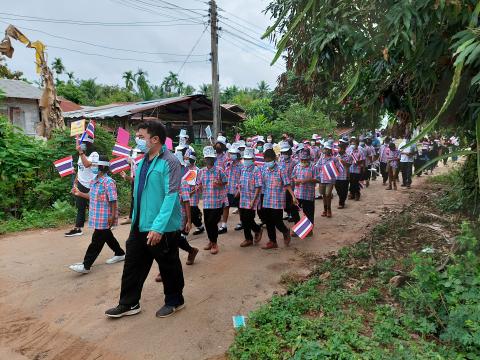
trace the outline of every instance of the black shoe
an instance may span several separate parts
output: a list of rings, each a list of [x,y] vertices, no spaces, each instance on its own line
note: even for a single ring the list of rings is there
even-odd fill
[[[183,304],[176,306],[165,305],[156,312],[156,317],[160,318],[164,318],[168,317],[172,315],[176,312],[184,308],[186,306]]]
[[[236,231],[238,231],[243,230],[243,226],[242,223],[240,223],[236,225],[235,230]]]
[[[227,233],[227,227],[222,226],[222,228],[221,226],[218,230],[218,234],[221,235],[219,234],[223,234]]]
[[[402,187],[406,187],[408,185],[403,184],[399,185]]]
[[[204,226],[200,226],[202,227],[196,229],[193,233],[193,235],[197,235],[202,234],[205,230]]]
[[[120,318],[124,316],[128,316],[138,314],[141,310],[140,304],[137,304],[133,306],[121,305],[119,303],[119,305],[106,311],[105,314],[107,317],[116,318]]]
[[[66,237],[80,236],[83,235],[83,232],[81,228],[75,228],[70,231],[64,234],[65,238]]]

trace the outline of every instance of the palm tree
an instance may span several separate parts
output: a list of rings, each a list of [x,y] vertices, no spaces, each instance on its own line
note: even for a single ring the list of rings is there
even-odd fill
[[[63,73],[66,70],[61,58],[54,58],[54,60],[51,65],[53,70],[54,70],[57,75],[57,77]]]
[[[133,71],[129,70],[131,71],[125,71],[122,76],[122,77],[125,81],[125,87],[129,92],[133,90],[134,83],[135,81],[135,77],[136,77],[133,73]]]
[[[74,72],[66,72],[66,74],[69,80],[67,81],[72,82],[74,79]]]
[[[257,84],[257,90],[260,97],[266,97],[270,91],[270,87],[263,79],[261,82]]]
[[[191,95],[195,92],[195,88],[193,87],[194,86],[188,85],[184,88],[183,93],[185,95]]]
[[[206,97],[211,97],[212,92],[212,88],[211,84],[202,84],[199,88],[199,92],[203,95],[208,96]]]
[[[138,93],[141,98],[145,100],[149,100],[153,99],[153,92],[151,87],[147,79],[148,74],[147,72],[142,70],[143,69],[138,69],[136,74],[135,75]]]
[[[168,76],[165,77],[162,83],[162,87],[163,87],[167,95],[167,96],[171,96],[175,89],[176,91],[174,92],[178,93],[180,83],[178,78],[178,74],[176,74],[171,71],[170,70]]]

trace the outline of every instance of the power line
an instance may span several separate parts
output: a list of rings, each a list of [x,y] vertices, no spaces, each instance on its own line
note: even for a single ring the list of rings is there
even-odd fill
[[[152,52],[137,50],[118,48],[92,43],[85,41],[79,40],[52,34],[46,32],[41,30],[26,27],[22,27],[22,30],[27,30],[36,32],[44,34],[51,37],[65,40],[84,44],[105,49],[110,50],[137,53],[141,54],[158,55],[178,56],[181,57],[188,56],[199,57],[203,56],[207,56],[210,54],[181,54],[158,52]],[[0,20],[0,22],[7,24],[9,23]]]
[[[258,25],[244,19],[222,8],[219,8],[219,10],[220,10],[230,15],[230,16],[240,20],[258,29],[263,32],[266,30],[262,28],[258,26]]]
[[[251,40],[256,42],[260,45],[266,48],[270,47],[270,51],[275,52],[275,49],[269,44],[261,40],[260,37],[256,38],[237,28],[229,24],[228,24],[222,20],[220,20],[220,22],[226,25],[230,28],[239,33],[246,36],[251,39]]]
[[[248,43],[262,49],[266,51],[272,52],[274,53],[275,51],[271,49],[265,47],[261,45],[243,37],[237,34],[233,33],[228,30],[222,29],[222,31],[231,35],[232,36],[236,37],[236,38]]]
[[[185,60],[182,64],[180,68],[177,73],[179,75],[184,66],[192,55],[191,55],[200,42],[202,38],[208,27],[208,25],[206,25],[203,31],[198,39],[193,46]]]
[[[220,15],[218,16],[233,23],[249,31],[260,39],[261,39],[262,36],[265,30],[266,29],[262,30],[264,31],[258,32],[250,27],[248,26],[246,26],[230,18],[225,16]]]
[[[61,47],[49,45],[48,44],[47,48],[51,48],[74,52],[89,56],[95,56],[107,58],[117,60],[132,61],[150,63],[164,64],[169,63],[180,63],[183,61],[179,60],[159,61],[141,59],[125,58],[114,57],[107,55],[100,54],[94,53],[90,53],[78,50]],[[198,63],[207,62],[210,60],[206,59],[204,60],[194,60],[187,62],[190,63]]]
[[[157,1],[174,7],[175,8],[182,10],[185,12],[190,12],[198,15],[202,15],[204,14],[197,12],[199,11],[203,11],[207,9],[191,9],[182,7],[164,0],[157,0]]]

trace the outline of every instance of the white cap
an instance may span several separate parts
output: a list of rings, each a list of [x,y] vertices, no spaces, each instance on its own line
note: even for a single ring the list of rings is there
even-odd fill
[[[313,134],[312,136],[312,140],[317,140],[318,136],[318,134]]]
[[[290,144],[286,141],[284,141],[280,143],[280,151],[283,152],[287,152],[292,149],[291,148]]]
[[[257,143],[260,142],[261,142],[265,143],[265,139],[264,136],[257,136]]]
[[[265,143],[263,146],[263,151],[265,152],[267,150],[273,149],[273,144],[271,143]]]
[[[324,149],[328,149],[332,150],[332,146],[329,142],[325,142],[324,147]]]
[[[189,138],[189,134],[188,136],[187,131],[186,129],[181,129],[180,131],[180,135],[179,133],[178,137],[183,138]]]
[[[298,143],[296,147],[295,152],[297,152],[303,150],[305,147],[303,143]]]
[[[222,136],[218,136],[216,141],[217,143],[221,143],[225,145],[227,144],[227,140],[226,137]]]
[[[238,143],[238,147],[241,148],[243,147],[244,148],[246,147],[246,143],[245,140],[239,140]]]
[[[254,153],[254,149],[252,148],[246,148],[244,152],[243,158],[246,159],[254,159],[255,155]]]
[[[238,145],[240,144],[237,143],[233,143],[230,147],[228,151],[228,153],[237,154],[239,153]]]
[[[216,156],[215,149],[211,146],[206,146],[205,148],[204,146],[203,152],[204,158],[216,158]]]

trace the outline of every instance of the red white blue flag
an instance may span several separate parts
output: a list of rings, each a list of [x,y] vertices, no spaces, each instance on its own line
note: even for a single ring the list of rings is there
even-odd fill
[[[325,180],[333,180],[340,176],[340,173],[335,164],[333,161],[330,161],[322,167],[323,176]]]
[[[334,142],[333,145],[333,151],[334,153],[338,153],[339,151],[339,142],[337,141],[338,142]]]
[[[296,234],[302,239],[303,239],[313,230],[314,226],[306,216],[303,216],[301,220],[296,224],[292,227],[292,231]]]
[[[255,159],[254,162],[256,166],[263,166],[265,163],[264,159],[264,155],[263,153],[259,153],[255,155]]]
[[[95,124],[95,120],[91,120],[88,125],[79,142],[81,144],[84,140],[86,136],[88,136],[92,139],[94,139]]]
[[[138,156],[134,159],[135,166],[136,164],[137,166],[142,159],[143,159],[144,155],[142,154]]]
[[[131,148],[127,146],[121,145],[117,143],[118,144],[115,144],[112,151],[113,155],[115,155],[121,157],[126,157],[130,156],[131,150]]]
[[[130,167],[130,165],[127,157],[120,157],[118,158],[112,159],[110,162],[110,168],[109,166],[110,171],[114,174],[119,173],[119,172],[128,170]]]
[[[74,173],[73,160],[73,156],[70,156],[54,161],[54,165],[59,173],[61,177],[62,177],[73,174]]]

